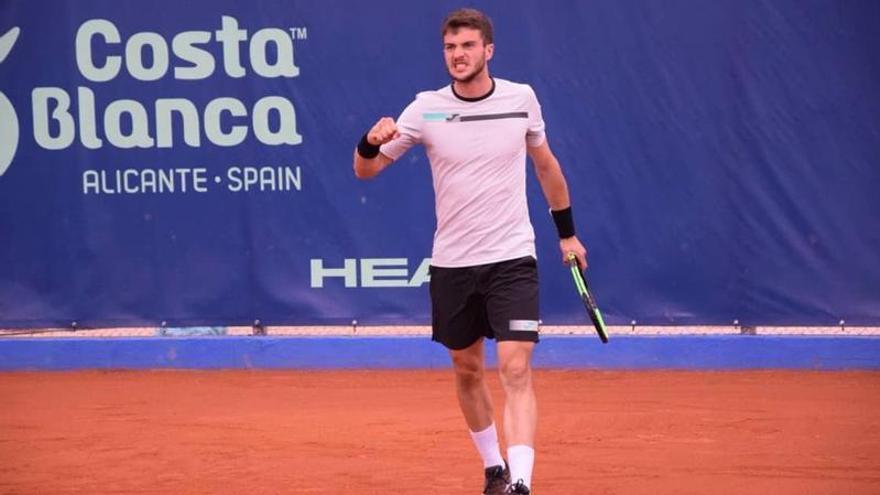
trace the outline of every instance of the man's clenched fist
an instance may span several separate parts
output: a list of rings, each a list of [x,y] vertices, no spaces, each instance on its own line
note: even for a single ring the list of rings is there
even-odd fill
[[[367,135],[367,139],[370,144],[378,146],[386,143],[400,136],[394,119],[390,117],[383,117],[371,128]]]

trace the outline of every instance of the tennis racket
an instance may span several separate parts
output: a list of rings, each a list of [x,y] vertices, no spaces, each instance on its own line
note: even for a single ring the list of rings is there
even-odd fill
[[[568,258],[572,276],[576,287],[586,309],[587,313],[603,343],[608,343],[608,336],[607,329],[601,314],[587,283],[584,273],[580,270],[576,256],[572,253],[569,253]]]

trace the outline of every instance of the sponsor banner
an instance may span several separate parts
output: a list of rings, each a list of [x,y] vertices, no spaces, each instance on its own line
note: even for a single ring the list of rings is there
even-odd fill
[[[255,1],[175,2],[164,0],[138,6],[102,0],[85,0],[69,5],[39,0],[0,4],[0,327],[153,325],[318,324],[424,324],[431,318],[427,292],[434,220],[430,168],[422,148],[413,149],[374,181],[356,181],[350,168],[354,144],[378,117],[397,116],[418,92],[447,85],[438,25],[456,3]],[[587,9],[577,2],[552,1],[539,11],[520,0],[511,3],[477,2],[495,21],[496,54],[490,64],[493,75],[531,84],[541,100],[549,141],[567,176],[579,232],[590,252],[590,279],[608,323],[675,324],[836,324],[877,324],[880,314],[880,253],[879,142],[872,130],[880,113],[880,80],[863,57],[880,37],[867,20],[878,13],[872,2],[767,5],[756,0],[729,5],[647,7],[600,0]],[[531,172],[527,191],[538,244],[544,322],[577,323],[585,318],[561,258],[539,185]],[[425,118],[464,121],[464,117],[438,112]]]

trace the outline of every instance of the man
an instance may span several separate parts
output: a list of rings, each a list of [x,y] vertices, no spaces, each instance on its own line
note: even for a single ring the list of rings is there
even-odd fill
[[[384,116],[365,134],[354,153],[354,172],[361,180],[374,177],[416,143],[424,145],[431,164],[437,221],[431,265],[432,338],[450,349],[459,404],[485,468],[484,494],[530,494],[537,412],[529,364],[538,335],[538,285],[533,231],[527,210],[525,156],[529,153],[558,230],[564,263],[573,252],[582,268],[586,267],[586,250],[575,236],[566,181],[546,140],[540,106],[530,86],[490,77],[487,64],[494,52],[492,24],[486,15],[470,8],[452,12],[441,26],[445,62],[453,83],[439,90],[420,93],[396,121]],[[484,337],[497,339],[499,373],[505,396],[504,417],[507,463],[501,455],[490,394],[484,376]]]

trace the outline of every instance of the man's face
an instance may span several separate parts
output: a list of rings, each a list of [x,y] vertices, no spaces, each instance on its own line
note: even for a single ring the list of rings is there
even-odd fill
[[[493,44],[484,44],[480,31],[472,28],[464,27],[454,30],[447,31],[443,38],[445,60],[449,74],[455,81],[466,83],[473,81],[479,74],[485,70],[486,62],[491,59],[494,48]]]

